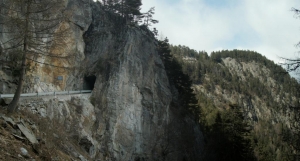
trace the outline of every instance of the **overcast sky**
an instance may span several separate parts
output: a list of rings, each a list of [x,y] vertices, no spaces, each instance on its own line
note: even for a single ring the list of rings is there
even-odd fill
[[[285,57],[292,58],[299,57],[298,50],[295,45],[300,39],[300,19],[295,18],[295,14],[291,11],[291,7],[300,8],[300,4],[299,0],[142,0],[143,5],[142,8],[143,13],[153,6],[155,7],[155,13],[154,18],[160,21],[155,26],[164,37],[168,37],[171,44],[178,45],[184,45],[196,50],[204,50],[208,52],[226,49],[247,49],[256,51],[277,63],[280,61],[279,57]]]

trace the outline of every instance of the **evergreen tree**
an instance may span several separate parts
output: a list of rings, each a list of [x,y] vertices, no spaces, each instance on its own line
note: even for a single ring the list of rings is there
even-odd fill
[[[153,19],[154,11],[155,11],[155,7],[151,7],[147,12],[143,14],[144,20],[144,24],[142,24],[148,27],[152,25],[150,24],[154,24],[158,23],[158,20]]]
[[[131,22],[136,21],[135,18],[138,19],[141,14],[141,11],[140,13],[142,3],[141,0],[121,0],[122,3],[121,4],[122,8],[121,11],[123,14],[123,15],[126,19],[126,21]]]
[[[193,116],[197,121],[198,122],[199,120],[200,110],[198,106],[198,102],[192,89],[191,90],[192,85],[192,81],[190,80],[188,75],[183,73],[182,69],[180,65],[176,59],[171,55],[171,51],[169,48],[170,44],[169,46],[168,40],[166,37],[165,40],[161,41],[158,42],[158,52],[164,64],[166,70],[170,85],[175,87],[177,89],[179,96],[178,95],[178,100],[174,100],[172,101],[177,102],[186,110],[188,115],[189,114]]]
[[[234,161],[252,161],[256,160],[254,156],[250,138],[249,139],[250,131],[250,127],[244,119],[243,115],[238,106],[234,105],[231,105],[231,109],[227,110],[221,113],[219,111],[216,116],[215,123],[212,127],[212,130],[209,135],[209,143],[207,151],[213,151],[213,153],[209,153],[205,155],[205,160],[211,160]]]
[[[153,28],[152,32],[156,38],[158,35],[158,30],[155,28]]]
[[[120,16],[125,18],[127,22],[131,22],[138,21],[137,19],[139,19],[142,14],[140,13],[142,3],[141,0],[102,0],[102,4],[106,10],[111,11],[120,15]]]

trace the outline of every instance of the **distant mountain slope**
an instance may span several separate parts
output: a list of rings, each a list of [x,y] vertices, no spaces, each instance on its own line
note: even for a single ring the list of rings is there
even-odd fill
[[[291,145],[291,139],[286,139],[284,134],[292,134],[291,126],[296,122],[292,116],[299,105],[299,85],[296,80],[290,77],[282,67],[269,60],[265,57],[258,53],[253,51],[235,50],[226,50],[212,53],[210,58],[206,52],[198,52],[187,47],[183,46],[171,46],[172,53],[178,60],[182,66],[184,72],[188,74],[194,83],[194,88],[199,100],[202,112],[202,125],[209,128],[214,126],[217,114],[231,111],[231,105],[241,107],[244,115],[252,127],[251,134],[251,138],[254,149],[254,153],[258,160],[284,160],[294,155],[295,152]]]

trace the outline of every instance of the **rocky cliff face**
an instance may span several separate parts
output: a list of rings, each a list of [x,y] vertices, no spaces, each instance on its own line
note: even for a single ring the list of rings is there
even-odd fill
[[[182,66],[184,72],[188,74],[194,83],[194,87],[201,109],[201,119],[203,126],[213,129],[221,124],[223,128],[217,128],[218,133],[226,128],[227,125],[231,126],[232,122],[228,121],[229,115],[235,113],[237,109],[241,112],[248,125],[243,125],[243,127],[250,125],[246,130],[250,130],[249,138],[251,138],[255,157],[259,160],[283,160],[297,154],[295,150],[299,127],[297,114],[299,105],[299,83],[288,75],[285,69],[271,61],[257,52],[246,50],[225,50],[212,52],[210,56],[204,51],[198,52],[185,46],[171,46],[171,50],[173,55]],[[205,131],[206,137],[208,141],[205,147],[205,151],[214,151],[210,149],[219,149],[218,144],[213,143],[219,138],[213,136],[215,132]],[[211,154],[207,154],[208,158],[215,155]],[[216,153],[225,151],[219,150],[215,150]]]
[[[61,12],[67,17],[67,20],[63,21],[54,29],[58,32],[61,29],[67,30],[67,34],[63,36],[63,39],[59,38],[60,35],[54,37],[50,36],[49,39],[53,39],[53,41],[59,41],[59,45],[53,44],[50,47],[45,53],[49,52],[50,53],[59,56],[69,56],[69,59],[62,59],[55,57],[44,56],[48,54],[30,57],[36,61],[27,61],[30,65],[30,70],[27,70],[27,75],[23,89],[23,92],[42,92],[58,90],[65,90],[80,89],[80,78],[78,74],[81,61],[84,59],[84,54],[85,44],[82,36],[89,26],[92,20],[92,14],[90,1],[72,0],[64,0],[63,8]],[[3,69],[1,74],[3,77],[0,85],[2,93],[13,93],[16,85],[16,81],[9,81],[12,80],[16,80],[17,74],[13,73],[18,71],[7,65],[3,65]],[[12,38],[12,35],[8,33],[0,33],[0,43],[2,48],[6,48],[9,43],[5,43]],[[7,52],[1,53],[1,60],[14,59],[12,55]],[[58,12],[52,13],[54,17],[60,12]],[[4,25],[0,27],[1,30],[7,27]],[[40,24],[32,24],[36,26]],[[73,68],[71,70],[67,68]],[[63,79],[58,79],[59,77]]]
[[[293,104],[297,102],[297,98],[293,95],[282,91],[283,86],[273,78],[272,78],[270,69],[254,61],[250,62],[240,62],[233,58],[228,57],[221,60],[224,65],[218,64],[220,68],[227,68],[231,75],[239,77],[239,83],[248,85],[250,78],[256,78],[260,84],[263,84],[266,88],[262,89],[265,94],[270,96],[277,106],[271,108],[271,105],[267,102],[267,98],[258,96],[257,93],[246,94],[241,91],[231,90],[231,91],[224,89],[220,86],[217,85],[214,91],[209,91],[204,89],[203,85],[196,85],[195,87],[203,93],[205,93],[208,97],[213,98],[214,103],[218,106],[224,105],[224,102],[233,104],[237,104],[243,107],[248,119],[252,122],[258,122],[262,120],[266,121],[267,120],[272,122],[272,124],[284,123],[288,127],[290,124],[288,115],[291,111],[288,104]]]
[[[234,58],[227,57],[222,59],[221,63],[214,63],[215,67],[226,72],[232,82],[228,82],[228,78],[220,78],[221,81],[213,81],[216,76],[212,74],[205,74],[205,80],[203,84],[194,84],[195,90],[199,95],[206,97],[206,101],[208,100],[212,102],[213,106],[221,111],[225,109],[230,109],[230,105],[236,105],[242,109],[245,118],[252,127],[251,136],[255,142],[254,147],[254,153],[258,159],[272,158],[276,158],[275,160],[281,160],[288,155],[295,155],[293,154],[287,154],[293,149],[284,137],[288,130],[293,131],[297,121],[294,116],[298,106],[299,99],[292,90],[298,87],[291,85],[294,81],[290,78],[284,78],[286,79],[285,83],[280,82],[273,77],[276,73],[259,62],[253,61],[241,61]],[[205,117],[209,118],[213,114],[209,113]],[[214,88],[207,88],[209,83]],[[281,74],[280,77],[283,77],[287,75]],[[292,133],[290,138],[294,138]],[[273,149],[269,147],[278,147]],[[277,148],[281,146],[281,150]]]
[[[156,160],[164,159],[169,160],[179,160],[183,158],[190,160],[195,160],[195,151],[184,153],[180,147],[170,146],[168,140],[170,133],[167,128],[170,124],[170,120],[176,119],[171,112],[170,107],[172,97],[164,66],[157,53],[156,48],[156,43],[149,31],[141,29],[134,25],[124,26],[121,20],[113,20],[119,18],[112,14],[104,14],[98,6],[93,7],[94,18],[91,26],[85,35],[86,41],[86,61],[88,65],[87,75],[95,75],[97,78],[92,96],[96,109],[96,115],[98,119],[97,126],[97,136],[102,142],[101,148],[106,152],[100,155],[107,153],[117,160],[141,160],[143,159]],[[179,131],[184,127],[178,124],[172,133]],[[178,153],[170,153],[174,150],[183,152]],[[188,146],[194,147],[193,143]],[[185,140],[187,138],[177,138],[181,139]],[[194,135],[189,136],[197,138]]]
[[[84,88],[93,89],[92,95],[88,98],[74,98],[67,100],[52,99],[44,101],[43,106],[33,105],[37,114],[50,119],[56,119],[68,128],[72,127],[78,127],[78,145],[83,148],[92,160],[191,160],[199,160],[203,144],[202,134],[199,128],[191,118],[181,117],[176,108],[171,106],[172,95],[165,70],[156,50],[156,42],[151,33],[146,29],[142,29],[134,24],[127,24],[118,16],[103,10],[99,4],[85,0],[66,1],[66,7],[72,15],[66,26],[72,29],[67,39],[66,48],[57,51],[66,54],[76,54],[77,61],[68,62],[57,59],[44,58],[44,61],[67,67],[77,67],[73,70],[62,70],[41,64],[28,74],[24,92],[34,91],[75,90]],[[58,76],[63,76],[63,81],[56,80]],[[8,90],[1,91],[5,94]],[[5,89],[8,85],[4,84]],[[80,115],[71,115],[76,113]]]

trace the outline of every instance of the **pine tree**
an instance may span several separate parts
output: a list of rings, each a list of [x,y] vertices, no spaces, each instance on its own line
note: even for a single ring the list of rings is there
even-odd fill
[[[158,23],[158,20],[153,19],[153,16],[155,12],[153,11],[155,11],[155,7],[151,7],[147,12],[143,14],[144,20],[144,24],[142,24],[148,27],[152,25],[150,24],[154,24]]]
[[[142,3],[141,0],[121,0],[121,13],[123,13],[123,17],[125,17],[127,22],[131,22],[135,21],[135,18],[137,18],[141,15],[141,11],[140,13]]]
[[[181,65],[178,62],[171,54],[170,46],[166,37],[165,40],[161,41],[158,42],[158,52],[164,64],[166,70],[170,85],[175,87],[177,90],[179,95],[177,100],[173,102],[176,102],[182,106],[187,115],[191,115],[198,123],[199,119],[200,111],[198,104],[198,102],[192,89],[191,90],[192,85],[192,81],[189,78],[189,76],[183,73]]]

